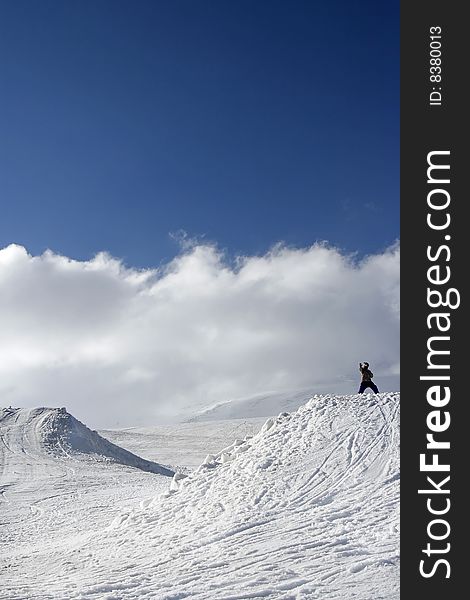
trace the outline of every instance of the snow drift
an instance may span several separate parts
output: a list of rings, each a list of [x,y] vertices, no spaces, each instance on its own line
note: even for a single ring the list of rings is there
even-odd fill
[[[47,408],[43,407],[34,409],[18,408],[3,408],[0,414],[0,427],[3,444],[11,453],[30,455],[51,455],[62,458],[72,455],[75,459],[81,455],[93,456],[97,460],[105,460],[157,474],[169,476],[173,476],[173,471],[157,463],[143,459],[136,455],[110,442],[102,437],[96,432],[91,430],[67,412],[65,408]]]
[[[142,500],[140,508],[123,511],[103,530],[90,532],[57,551],[48,549],[44,560],[29,561],[28,572],[36,598],[170,600],[177,598],[232,600],[246,598],[347,600],[396,600],[399,596],[399,393],[361,396],[316,396],[292,414],[284,413],[267,421],[257,435],[238,440],[216,454],[209,455],[200,467],[190,475],[176,474],[168,490]],[[16,594],[21,586],[17,583],[8,589]]]

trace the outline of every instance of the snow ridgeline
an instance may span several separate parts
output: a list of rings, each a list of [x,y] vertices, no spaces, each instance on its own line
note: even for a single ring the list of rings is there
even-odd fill
[[[41,407],[32,409],[20,408],[3,408],[0,414],[0,421],[3,443],[10,453],[21,453],[66,458],[72,455],[75,459],[80,456],[91,457],[97,460],[109,461],[153,473],[173,477],[173,471],[157,463],[146,460],[110,442],[99,435],[96,431],[92,431],[63,408],[51,408]]]
[[[282,392],[274,392],[263,394],[258,394],[246,398],[231,400],[217,404],[198,413],[185,421],[189,423],[226,420],[241,418],[255,418],[262,417],[266,418],[274,414],[286,411],[290,412],[296,410],[310,399],[312,395],[310,390],[301,389]]]
[[[344,396],[316,396],[292,414],[283,413],[267,421],[259,433],[252,438],[238,440],[217,454],[209,456],[192,475],[175,474],[169,490],[141,503],[141,508],[116,517],[106,534],[106,540],[115,550],[115,559],[122,565],[131,554],[133,564],[125,574],[105,562],[99,554],[93,556],[107,575],[107,590],[119,589],[118,598],[173,598],[222,599],[259,598],[395,599],[399,596],[399,393]],[[85,584],[80,587],[81,598],[94,598],[93,589]],[[172,573],[171,581],[164,580],[168,567]]]

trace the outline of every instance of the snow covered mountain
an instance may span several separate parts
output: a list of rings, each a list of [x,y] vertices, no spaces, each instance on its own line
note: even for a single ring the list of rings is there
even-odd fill
[[[220,403],[204,410],[187,420],[187,422],[201,422],[227,420],[245,418],[270,417],[286,411],[290,412],[297,409],[312,397],[311,390],[298,390],[287,392],[275,392],[263,394],[259,394],[245,398]]]
[[[116,510],[112,522],[104,519],[100,526],[71,535],[71,526],[53,541],[38,539],[49,535],[45,523],[25,545],[0,552],[0,566],[6,567],[7,576],[2,584],[7,598],[156,599],[193,598],[197,600],[235,600],[246,598],[349,600],[399,599],[399,394],[339,396],[315,396],[295,412],[269,419],[255,436],[236,440],[228,447],[207,457],[201,466],[188,476],[176,473],[170,485],[148,494],[148,486],[142,493],[140,507],[133,503]],[[138,471],[128,469],[126,477]]]

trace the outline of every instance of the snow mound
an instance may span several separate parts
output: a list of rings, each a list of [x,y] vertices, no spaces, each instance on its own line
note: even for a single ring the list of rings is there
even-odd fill
[[[67,412],[65,408],[48,408],[43,407],[34,409],[18,408],[3,408],[0,413],[0,423],[4,444],[8,444],[9,450],[14,448],[25,455],[36,454],[45,454],[63,458],[85,456],[92,457],[98,460],[104,460],[162,475],[171,476],[175,473],[171,470],[157,463],[146,460],[114,444],[102,437],[95,431],[91,430]]]

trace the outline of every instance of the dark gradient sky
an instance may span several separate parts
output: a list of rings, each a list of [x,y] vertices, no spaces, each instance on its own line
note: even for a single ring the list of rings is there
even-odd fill
[[[381,250],[399,237],[399,2],[366,1],[125,0],[13,1],[0,1],[0,248],[14,241],[36,254],[47,248],[82,260],[103,249],[135,266],[154,266],[176,254],[179,248],[169,234],[179,230],[214,241],[231,253],[262,253],[279,240],[300,247],[321,239],[360,255]]]

